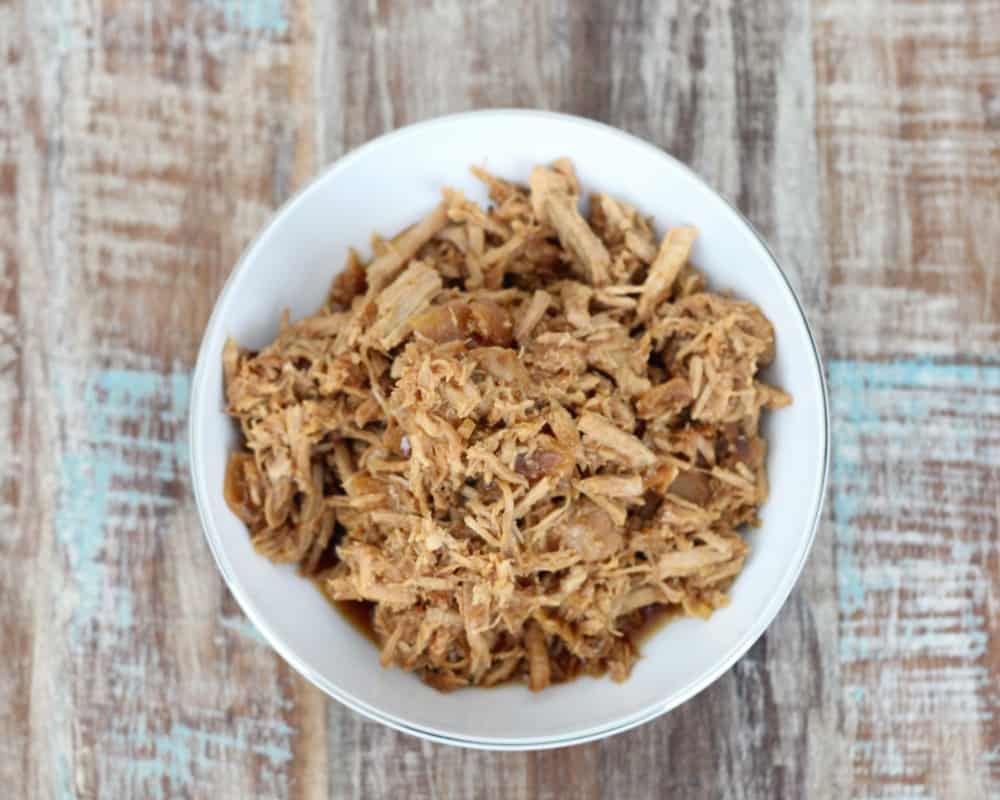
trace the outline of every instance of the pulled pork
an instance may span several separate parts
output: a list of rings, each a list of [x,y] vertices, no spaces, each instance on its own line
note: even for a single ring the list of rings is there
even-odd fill
[[[317,576],[330,599],[370,603],[383,665],[397,664],[441,689],[525,679],[536,690],[581,673],[626,678],[637,656],[636,633],[653,609],[670,607],[705,618],[723,604],[748,551],[739,526],[753,523],[767,495],[766,444],[759,434],[760,410],[789,404],[788,395],[755,379],[774,354],[773,328],[755,305],[708,291],[687,259],[697,232],[688,226],[671,229],[658,244],[649,222],[635,209],[602,193],[590,197],[588,220],[579,212],[579,184],[570,162],[534,168],[528,188],[473,170],[486,184],[493,204],[486,210],[451,189],[430,216],[390,240],[375,239],[373,261],[365,266],[353,252],[319,313],[291,324],[286,317],[273,344],[254,354],[229,341],[223,355],[228,413],[240,423],[246,448],[231,455],[225,482],[225,499],[247,526],[258,552]]]

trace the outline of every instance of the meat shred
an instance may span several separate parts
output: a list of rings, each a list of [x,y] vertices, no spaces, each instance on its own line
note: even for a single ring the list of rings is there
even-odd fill
[[[740,526],[754,523],[768,493],[760,411],[788,404],[791,397],[755,377],[774,354],[773,327],[755,305],[708,291],[687,260],[697,232],[689,226],[669,230],[658,244],[650,224],[637,210],[604,194],[593,195],[586,218],[578,206],[579,182],[568,160],[535,168],[528,188],[473,169],[488,187],[492,204],[485,210],[451,189],[430,216],[390,240],[376,240],[374,260],[365,266],[353,252],[317,314],[283,326],[274,342],[256,354],[229,342],[223,354],[228,412],[241,426],[245,448],[230,455],[224,494],[233,512],[247,524],[256,550],[275,561],[296,564],[334,600],[369,602],[382,662],[411,670],[440,690],[521,680],[536,690],[582,673],[625,679],[637,657],[637,632],[653,610],[668,607],[703,618],[724,604],[748,551]]]

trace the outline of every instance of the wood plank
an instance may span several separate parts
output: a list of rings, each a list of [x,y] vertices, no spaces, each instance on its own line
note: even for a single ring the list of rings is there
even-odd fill
[[[521,105],[553,108],[605,120],[645,137],[692,164],[761,226],[814,310],[823,292],[811,110],[812,70],[808,7],[778,1],[753,5],[717,0],[662,11],[637,2],[584,8],[570,3],[507,4],[461,14],[459,4],[436,4],[432,7],[345,4],[339,13],[317,16],[318,48],[324,55],[318,90],[322,110],[319,159],[326,161],[386,130],[421,119],[475,107]],[[838,763],[835,751],[822,759],[822,735],[835,736],[835,716],[822,706],[833,698],[832,684],[819,678],[836,659],[835,642],[817,633],[817,621],[836,630],[832,541],[821,538],[803,585],[810,596],[828,601],[821,609],[812,608],[798,591],[762,643],[717,685],[666,718],[605,742],[545,753],[518,756],[466,753],[438,745],[414,744],[401,734],[379,730],[332,704],[329,712],[331,749],[350,754],[351,768],[333,779],[332,794],[357,797],[405,791],[414,798],[433,797],[462,785],[471,769],[486,787],[503,786],[504,796],[557,796],[569,786],[585,796],[659,796],[664,790],[722,797],[793,796],[830,782]],[[783,754],[809,753],[808,759],[774,755],[777,742]],[[727,771],[715,769],[720,753],[726,753]],[[667,770],[665,764],[689,764],[691,769]]]
[[[21,673],[12,686],[27,710],[30,763],[25,796],[175,797],[200,795],[209,787],[243,796],[322,795],[325,764],[324,700],[260,641],[222,586],[202,537],[187,485],[186,414],[189,373],[204,323],[222,281],[249,238],[313,163],[311,127],[299,125],[311,107],[310,83],[301,74],[311,60],[307,39],[293,58],[293,27],[281,5],[235,8],[188,2],[128,4],[94,1],[60,5],[24,4],[17,10],[24,61],[13,94],[23,126],[16,126],[18,255],[16,296],[24,347],[20,438],[31,458],[22,529],[34,557],[19,568],[30,576],[30,611],[18,617],[32,623],[30,694]]]
[[[1000,16],[995,2],[895,2],[876,5],[821,0],[814,13],[817,135],[830,268],[825,334],[833,357],[829,363],[835,432],[831,499],[838,579],[840,712],[849,746],[844,772],[853,795],[888,797],[985,797],[1000,794],[1000,769],[997,679],[1000,663],[995,587],[1000,579],[996,496],[1000,459],[1000,286],[1000,209],[1000,123],[995,100],[1000,92]]]
[[[0,739],[0,783],[15,797],[29,794],[32,751],[28,734],[31,710],[28,698],[32,681],[34,636],[32,590],[24,582],[36,560],[37,503],[28,474],[33,464],[22,456],[30,442],[31,417],[26,417],[22,402],[25,373],[22,314],[20,304],[20,254],[16,244],[19,220],[18,183],[21,172],[17,155],[17,132],[22,122],[24,61],[20,43],[22,28],[14,7],[0,4],[0,54],[5,88],[0,92],[0,439],[7,445],[0,450],[0,608],[3,612],[0,640],[6,655],[4,672],[0,680],[0,729],[10,733]]]
[[[766,238],[815,321],[821,313],[824,289],[815,149],[812,137],[812,80],[810,11],[808,4],[769,2],[752,4],[694,3],[674,18],[661,18],[633,10],[631,24],[614,26],[627,35],[611,44],[614,52],[630,54],[617,66],[610,119],[686,160],[745,213]],[[842,749],[836,725],[836,642],[828,633],[836,629],[832,543],[823,526],[798,587],[764,637],[729,673],[699,696],[658,721],[600,745],[607,795],[648,796],[664,791],[679,795],[734,798],[820,796],[837,785]],[[653,776],[646,767],[650,763],[684,765],[684,769],[662,769]]]
[[[587,21],[566,3],[514,3],[473,10],[455,2],[436,5],[344,3],[333,9],[317,9],[316,27],[321,69],[318,79],[319,161],[327,161],[387,130],[437,115],[487,106],[554,107],[562,97],[571,97],[581,106],[604,101],[600,92],[588,92],[580,62],[589,56],[578,49],[574,58],[569,52],[587,43]],[[500,798],[555,797],[569,786],[583,796],[599,787],[598,762],[593,746],[550,754],[494,754],[420,742],[362,719],[335,703],[328,708],[330,747],[349,768],[330,772],[330,795],[347,797],[394,796],[404,792],[413,799],[454,796]]]

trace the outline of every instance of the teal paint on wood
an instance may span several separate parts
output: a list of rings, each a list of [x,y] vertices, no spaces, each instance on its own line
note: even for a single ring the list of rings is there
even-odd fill
[[[240,27],[248,31],[274,35],[284,34],[289,29],[289,23],[284,11],[283,0],[208,0],[209,7],[223,11],[226,27]]]
[[[996,485],[1000,475],[1000,432],[993,423],[1000,418],[1000,364],[956,364],[916,358],[885,363],[833,359],[828,366],[833,425],[832,510],[835,532],[842,707],[864,734],[850,753],[857,774],[879,775],[884,784],[898,779],[906,797],[915,796],[912,780],[930,770],[934,746],[918,737],[881,736],[878,732],[886,709],[891,709],[891,725],[919,729],[946,725],[958,735],[970,735],[1000,714],[1000,702],[989,662],[993,578],[988,564],[997,557]],[[979,761],[984,770],[993,768],[987,753]]]
[[[102,562],[105,537],[110,527],[121,528],[141,510],[170,508],[176,503],[168,492],[157,492],[155,487],[182,474],[188,456],[183,436],[168,433],[184,425],[190,379],[187,373],[162,374],[144,371],[108,370],[84,377],[83,386],[56,385],[55,393],[66,421],[67,447],[60,466],[59,497],[56,518],[56,533],[75,579],[78,596],[72,636],[79,637],[89,621],[128,627],[133,617],[129,593],[108,585],[105,566]],[[83,419],[84,429],[75,430],[75,419]],[[136,488],[137,479],[143,485],[155,488]]]
[[[892,578],[887,574],[862,576],[855,549],[858,544],[857,517],[867,511],[866,482],[875,459],[866,458],[864,436],[890,434],[915,446],[933,446],[940,432],[935,426],[947,426],[941,439],[958,437],[974,447],[964,457],[995,463],[1000,452],[1000,437],[977,439],[980,419],[988,414],[1000,414],[1000,365],[939,364],[929,360],[908,360],[885,363],[833,360],[828,364],[833,422],[832,508],[837,528],[838,599],[842,615],[850,616],[864,608],[867,592],[893,588]],[[848,657],[863,644],[848,641],[843,656]],[[970,649],[981,654],[985,639]],[[941,453],[942,458],[958,454]],[[968,554],[960,544],[959,551]]]

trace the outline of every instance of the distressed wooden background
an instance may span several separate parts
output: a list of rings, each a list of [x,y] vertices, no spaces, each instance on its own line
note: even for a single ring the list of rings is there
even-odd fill
[[[407,797],[980,798],[1000,796],[1000,8],[998,0],[690,0],[686,2],[328,2],[313,0],[0,0],[0,421],[9,445],[0,449],[0,791],[7,798]],[[766,636],[722,680],[667,717],[605,742],[535,754],[487,754],[428,744],[365,721],[300,679],[259,639],[220,581],[198,525],[187,477],[185,419],[190,374],[203,325],[230,266],[270,212],[323,165],[382,131],[443,113],[486,106],[548,107],[604,120],[653,141],[695,167],[764,230],[804,300],[827,357],[834,418],[834,464],[826,517],[802,581]]]

